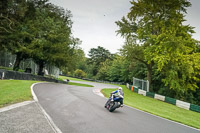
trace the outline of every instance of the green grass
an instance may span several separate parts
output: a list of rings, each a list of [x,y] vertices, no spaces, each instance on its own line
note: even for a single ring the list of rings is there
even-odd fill
[[[69,79],[69,80],[80,81],[88,82],[88,81],[80,79],[69,77],[64,76],[60,76],[58,77],[64,80]]]
[[[32,96],[30,87],[31,87],[32,84],[38,82],[36,81],[17,80],[0,80],[0,107],[1,107],[16,103],[29,100],[32,100]]]
[[[78,83],[70,82],[67,84],[72,85],[73,85],[85,87],[94,87],[94,86],[86,84]]]
[[[94,86],[86,84],[79,83],[69,82],[68,83],[69,85],[73,85],[85,87],[94,87]],[[77,81],[86,81],[84,80],[78,79],[64,76],[59,76],[59,78],[57,79],[66,80],[67,79]]]
[[[0,108],[6,106],[17,103],[29,100],[32,100],[32,96],[30,87],[31,87],[32,84],[37,82],[41,82],[42,81],[38,81],[22,80],[0,80]],[[87,87],[94,87],[91,85],[83,84],[70,82],[69,81],[69,85],[73,85]]]
[[[200,113],[195,112],[188,110],[183,109],[171,104],[166,103],[162,101],[157,100],[149,97],[146,97],[130,91],[130,90],[125,87],[127,86],[120,86],[123,87],[124,95],[124,104],[150,113],[159,116],[175,121],[200,129]],[[117,90],[115,89],[103,89],[102,92],[106,97],[108,97],[112,91]]]
[[[0,66],[0,69],[5,69],[6,70],[13,71],[13,68],[9,67],[6,67]],[[24,72],[26,70],[19,69],[18,71],[20,72]]]

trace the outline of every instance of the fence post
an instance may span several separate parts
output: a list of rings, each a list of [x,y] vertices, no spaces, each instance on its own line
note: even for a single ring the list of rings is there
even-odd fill
[[[149,81],[147,79],[147,92],[149,92]]]
[[[2,81],[4,79],[5,73],[3,71],[2,76]]]
[[[142,79],[142,90],[144,90],[144,83]]]

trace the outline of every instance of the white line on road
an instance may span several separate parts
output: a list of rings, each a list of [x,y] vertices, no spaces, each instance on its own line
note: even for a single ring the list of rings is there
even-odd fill
[[[27,105],[36,101],[26,101],[24,102],[23,102],[11,105],[6,107],[0,108],[0,112],[8,111],[9,110],[23,106]]]
[[[95,93],[95,94],[100,96],[103,97],[105,96],[101,93],[101,89],[93,89],[93,93]]]
[[[31,90],[33,97],[34,100],[37,101],[37,104],[43,113],[49,124],[55,133],[62,133],[60,129],[56,126],[52,119],[46,112],[39,103],[38,100],[38,99],[33,90],[34,85],[38,84],[42,84],[40,83],[35,83],[31,86]]]
[[[135,108],[127,105],[123,105],[129,108],[134,109],[138,111],[157,117],[157,118],[163,119],[186,127],[191,128],[195,130],[200,131],[200,129],[195,128],[178,122],[167,119]],[[95,90],[95,89],[93,91],[96,94],[100,96],[102,96],[103,95],[103,97],[107,99],[106,97],[104,97],[104,95],[101,93],[101,89],[97,89]],[[97,91],[98,93],[96,93]],[[101,93],[101,94],[100,93]]]

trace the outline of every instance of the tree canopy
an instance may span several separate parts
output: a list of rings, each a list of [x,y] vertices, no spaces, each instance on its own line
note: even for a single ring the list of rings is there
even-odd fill
[[[123,17],[121,21],[117,21],[116,23],[119,27],[118,34],[126,38],[126,43],[123,49],[125,55],[130,59],[134,59],[143,63],[146,65],[148,71],[148,75],[147,79],[151,82],[154,69],[161,72],[163,75],[163,80],[164,84],[170,88],[175,90],[184,92],[188,89],[196,89],[196,81],[200,79],[198,78],[199,70],[199,65],[197,65],[199,62],[199,53],[196,52],[197,46],[197,41],[190,36],[194,33],[193,27],[187,25],[183,25],[184,20],[184,16],[187,7],[191,6],[190,2],[186,0],[176,0],[176,3],[174,0],[164,1],[160,0],[156,1],[152,0],[142,0],[138,1],[131,1],[132,6],[129,13],[128,13],[127,17]]]
[[[107,50],[104,48],[100,46],[96,47],[98,48],[92,48],[89,52],[89,54],[88,54],[90,58],[88,59],[88,63],[91,64],[95,65],[94,66],[93,74],[96,75],[98,73],[98,69],[100,68],[101,63],[105,62],[107,59],[112,59],[112,54],[108,51],[110,50]]]
[[[2,19],[0,27],[2,29],[0,41],[1,45],[3,49],[16,55],[16,59],[15,64],[13,69],[18,71],[20,62],[25,59],[31,58],[39,65],[39,69],[38,74],[42,76],[42,71],[45,64],[48,64],[56,66],[60,68],[67,67],[71,65],[76,62],[72,61],[75,54],[74,50],[75,50],[80,42],[79,38],[74,38],[71,31],[72,25],[72,21],[71,19],[72,15],[70,11],[54,5],[48,2],[48,0],[24,0],[20,1],[12,0],[7,1],[1,1],[1,4],[4,5],[0,18]]]

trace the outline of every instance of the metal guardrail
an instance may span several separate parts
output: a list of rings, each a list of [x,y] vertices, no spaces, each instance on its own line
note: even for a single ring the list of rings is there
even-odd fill
[[[77,77],[67,76],[70,77],[80,79],[90,81],[103,83],[107,83],[114,84],[125,85],[127,83],[121,82],[116,82],[106,81],[93,79],[83,78]]]
[[[131,85],[127,84],[126,83],[126,87],[133,92],[144,95],[145,96],[146,96],[159,100],[172,104],[185,109],[190,110],[197,112],[199,112],[200,114],[200,106],[198,105],[192,104],[187,102],[181,101],[176,99],[161,95],[151,92],[148,92],[137,88]]]
[[[16,60],[16,55],[14,55],[8,52],[2,51],[0,51],[0,66],[4,67],[13,68],[15,60]],[[25,70],[27,69],[25,68],[31,68],[31,72],[32,74],[36,74],[37,73],[39,68],[37,64],[31,59],[25,59],[27,60],[22,60],[19,66],[20,69]],[[46,70],[44,71],[49,73],[47,74],[55,77],[58,78],[60,70],[58,70],[60,69],[56,67],[51,65],[46,64],[44,69]]]
[[[65,84],[68,82],[64,81],[63,81],[55,79],[42,76],[40,76],[28,73],[19,72],[15,71],[11,71],[2,69],[0,69],[0,79],[9,79],[24,80],[30,80],[45,81],[52,82],[61,83],[65,83]]]

